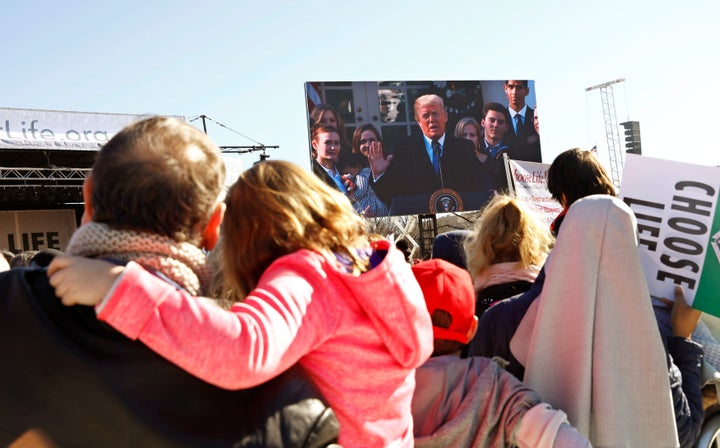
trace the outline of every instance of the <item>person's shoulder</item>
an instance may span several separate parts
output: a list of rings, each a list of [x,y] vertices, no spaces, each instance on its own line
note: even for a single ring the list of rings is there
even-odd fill
[[[446,134],[446,143],[451,142],[455,144],[472,145],[472,143],[470,140],[452,135],[450,134]]]
[[[484,138],[483,139],[481,135],[481,138],[479,139],[479,143],[478,145],[480,149],[485,150],[486,150],[488,146]]]
[[[525,280],[516,280],[487,286],[478,292],[478,297],[489,299],[496,301],[516,296],[529,290],[532,285],[532,282]]]
[[[427,371],[480,371],[484,370],[487,366],[496,362],[492,358],[479,356],[473,356],[462,358],[455,354],[447,354],[449,355],[434,356],[430,358],[418,368]]]
[[[528,292],[524,292],[511,297],[500,300],[496,302],[486,310],[480,318],[480,322],[487,322],[503,326],[506,321],[502,320],[512,316],[516,318],[523,316],[536,296]]]
[[[396,154],[399,152],[411,150],[416,149],[420,147],[424,148],[424,141],[422,135],[410,135],[406,136],[400,137],[390,142],[389,148],[391,153]]]
[[[308,249],[300,249],[288,254],[280,256],[271,263],[267,270],[281,266],[293,266],[314,265],[325,261],[326,257],[322,254],[320,252]]]
[[[54,296],[54,290],[49,284],[45,268],[35,267],[17,267],[0,273],[0,290],[5,298],[13,295],[20,294],[31,295],[33,291],[38,288],[42,288]]]
[[[336,275],[335,274],[338,270],[329,256],[314,250],[306,249],[301,249],[288,254],[284,255],[274,260],[261,275],[260,283],[275,278],[282,277],[286,282],[292,278],[299,281],[317,285],[324,284],[326,287]]]
[[[446,136],[445,147],[450,149],[449,153],[456,155],[460,154],[468,160],[471,158],[476,159],[475,154],[475,150],[472,142],[466,139],[452,136]]]
[[[93,307],[81,306],[65,306],[55,294],[55,290],[49,282],[46,268],[32,267],[21,267],[0,273],[0,314],[14,315],[16,319],[24,319],[33,320],[42,315],[43,325],[50,325],[57,328],[62,328],[66,331],[72,333],[84,331],[91,328],[98,332],[115,334],[115,331],[96,320]],[[82,325],[77,324],[82,321]]]
[[[451,145],[470,148],[471,149],[473,148],[473,144],[470,140],[463,138],[457,137],[450,135],[446,135],[446,145]]]
[[[314,159],[312,159],[311,163],[312,167],[312,171],[317,175],[327,175],[327,173],[321,165]]]

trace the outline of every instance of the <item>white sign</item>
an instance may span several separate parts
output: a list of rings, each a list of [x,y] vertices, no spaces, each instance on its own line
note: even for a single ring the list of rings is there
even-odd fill
[[[720,216],[717,212],[720,184],[720,167],[711,167],[661,160],[627,153],[623,174],[620,196],[632,209],[637,219],[639,249],[652,297],[674,299],[674,285],[682,285],[689,303],[696,308],[720,317],[720,249],[717,245],[720,237]]]
[[[135,121],[152,116],[144,115],[74,112],[66,111],[0,108],[0,149],[19,149],[28,150],[32,149],[79,150],[97,150],[108,141],[114,135],[127,125]]]
[[[562,211],[562,207],[556,200],[552,199],[551,195],[547,188],[547,172],[550,165],[540,163],[523,161],[509,160],[509,167],[515,196],[523,200],[531,206],[536,212],[538,216],[543,222],[549,226],[553,221]]]

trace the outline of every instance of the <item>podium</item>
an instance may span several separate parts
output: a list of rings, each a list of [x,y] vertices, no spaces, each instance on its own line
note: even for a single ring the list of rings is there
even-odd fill
[[[389,216],[435,213],[449,213],[459,211],[469,211],[481,209],[491,197],[491,190],[486,191],[478,191],[458,192],[462,202],[462,208],[458,210],[452,210],[453,207],[443,210],[442,205],[435,211],[430,210],[432,194],[414,195],[397,196],[393,198],[390,205]]]

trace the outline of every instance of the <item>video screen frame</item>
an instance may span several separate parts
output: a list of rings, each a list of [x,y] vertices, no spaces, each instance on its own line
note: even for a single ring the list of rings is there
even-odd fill
[[[503,153],[512,159],[542,162],[539,133],[534,131],[533,113],[537,105],[534,81],[481,80],[477,81],[317,81],[305,82],[310,162],[314,172],[329,184],[347,193],[359,213],[372,217],[479,210],[494,193],[508,189],[503,160]],[[446,115],[440,153],[441,169],[432,172],[433,165],[430,138],[423,139],[424,133],[415,115],[415,101],[440,98]],[[374,127],[378,140],[382,140],[382,150],[386,161],[392,156],[386,171],[375,177],[369,155],[364,154],[353,135],[356,129]],[[521,109],[523,142],[518,141],[509,108],[510,90],[523,94],[526,108]],[[313,141],[313,132],[330,115],[336,115],[329,125],[336,128],[337,135],[323,133],[324,142],[341,144],[340,151],[323,153],[323,142]],[[505,114],[503,138],[498,150],[493,151],[491,144],[500,132],[489,128],[487,138],[492,142],[485,141],[485,124]],[[458,144],[457,139],[468,140],[459,136],[458,122],[473,119],[475,124],[464,123],[464,129],[479,127],[478,143]],[[489,120],[484,120],[484,107],[491,102],[506,112],[488,111]],[[534,132],[535,141],[530,142],[524,139]],[[435,176],[443,179],[440,183],[430,181]],[[483,161],[483,152],[493,153]],[[477,165],[474,171],[463,165]],[[473,156],[474,162],[467,155],[468,150]],[[469,182],[468,178],[476,178],[477,182]],[[368,190],[373,198],[366,199]]]

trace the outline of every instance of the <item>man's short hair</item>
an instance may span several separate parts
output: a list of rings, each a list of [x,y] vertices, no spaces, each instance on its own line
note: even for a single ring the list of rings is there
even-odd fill
[[[220,194],[224,188],[225,168],[219,149],[203,132],[180,119],[156,116],[136,122],[126,127],[113,137],[99,152],[92,171],[92,192],[93,221],[107,224],[113,228],[150,232],[170,237],[179,242],[199,243],[202,231],[220,200]]]
[[[528,80],[514,80],[518,83],[521,84],[525,87],[527,88],[528,86]],[[504,84],[507,85],[510,80],[505,80]]]
[[[39,252],[35,250],[25,250],[15,255],[9,264],[11,268],[26,267],[30,266],[30,262],[34,256]]]
[[[507,124],[511,121],[510,115],[508,109],[503,105],[499,103],[493,102],[489,102],[484,105],[483,109],[482,118],[485,119],[489,111],[493,111],[501,113],[505,116]]]
[[[427,94],[419,97],[415,100],[414,105],[414,114],[417,119],[417,112],[420,107],[431,104],[439,105],[444,110],[444,100],[439,96],[435,94]]]

